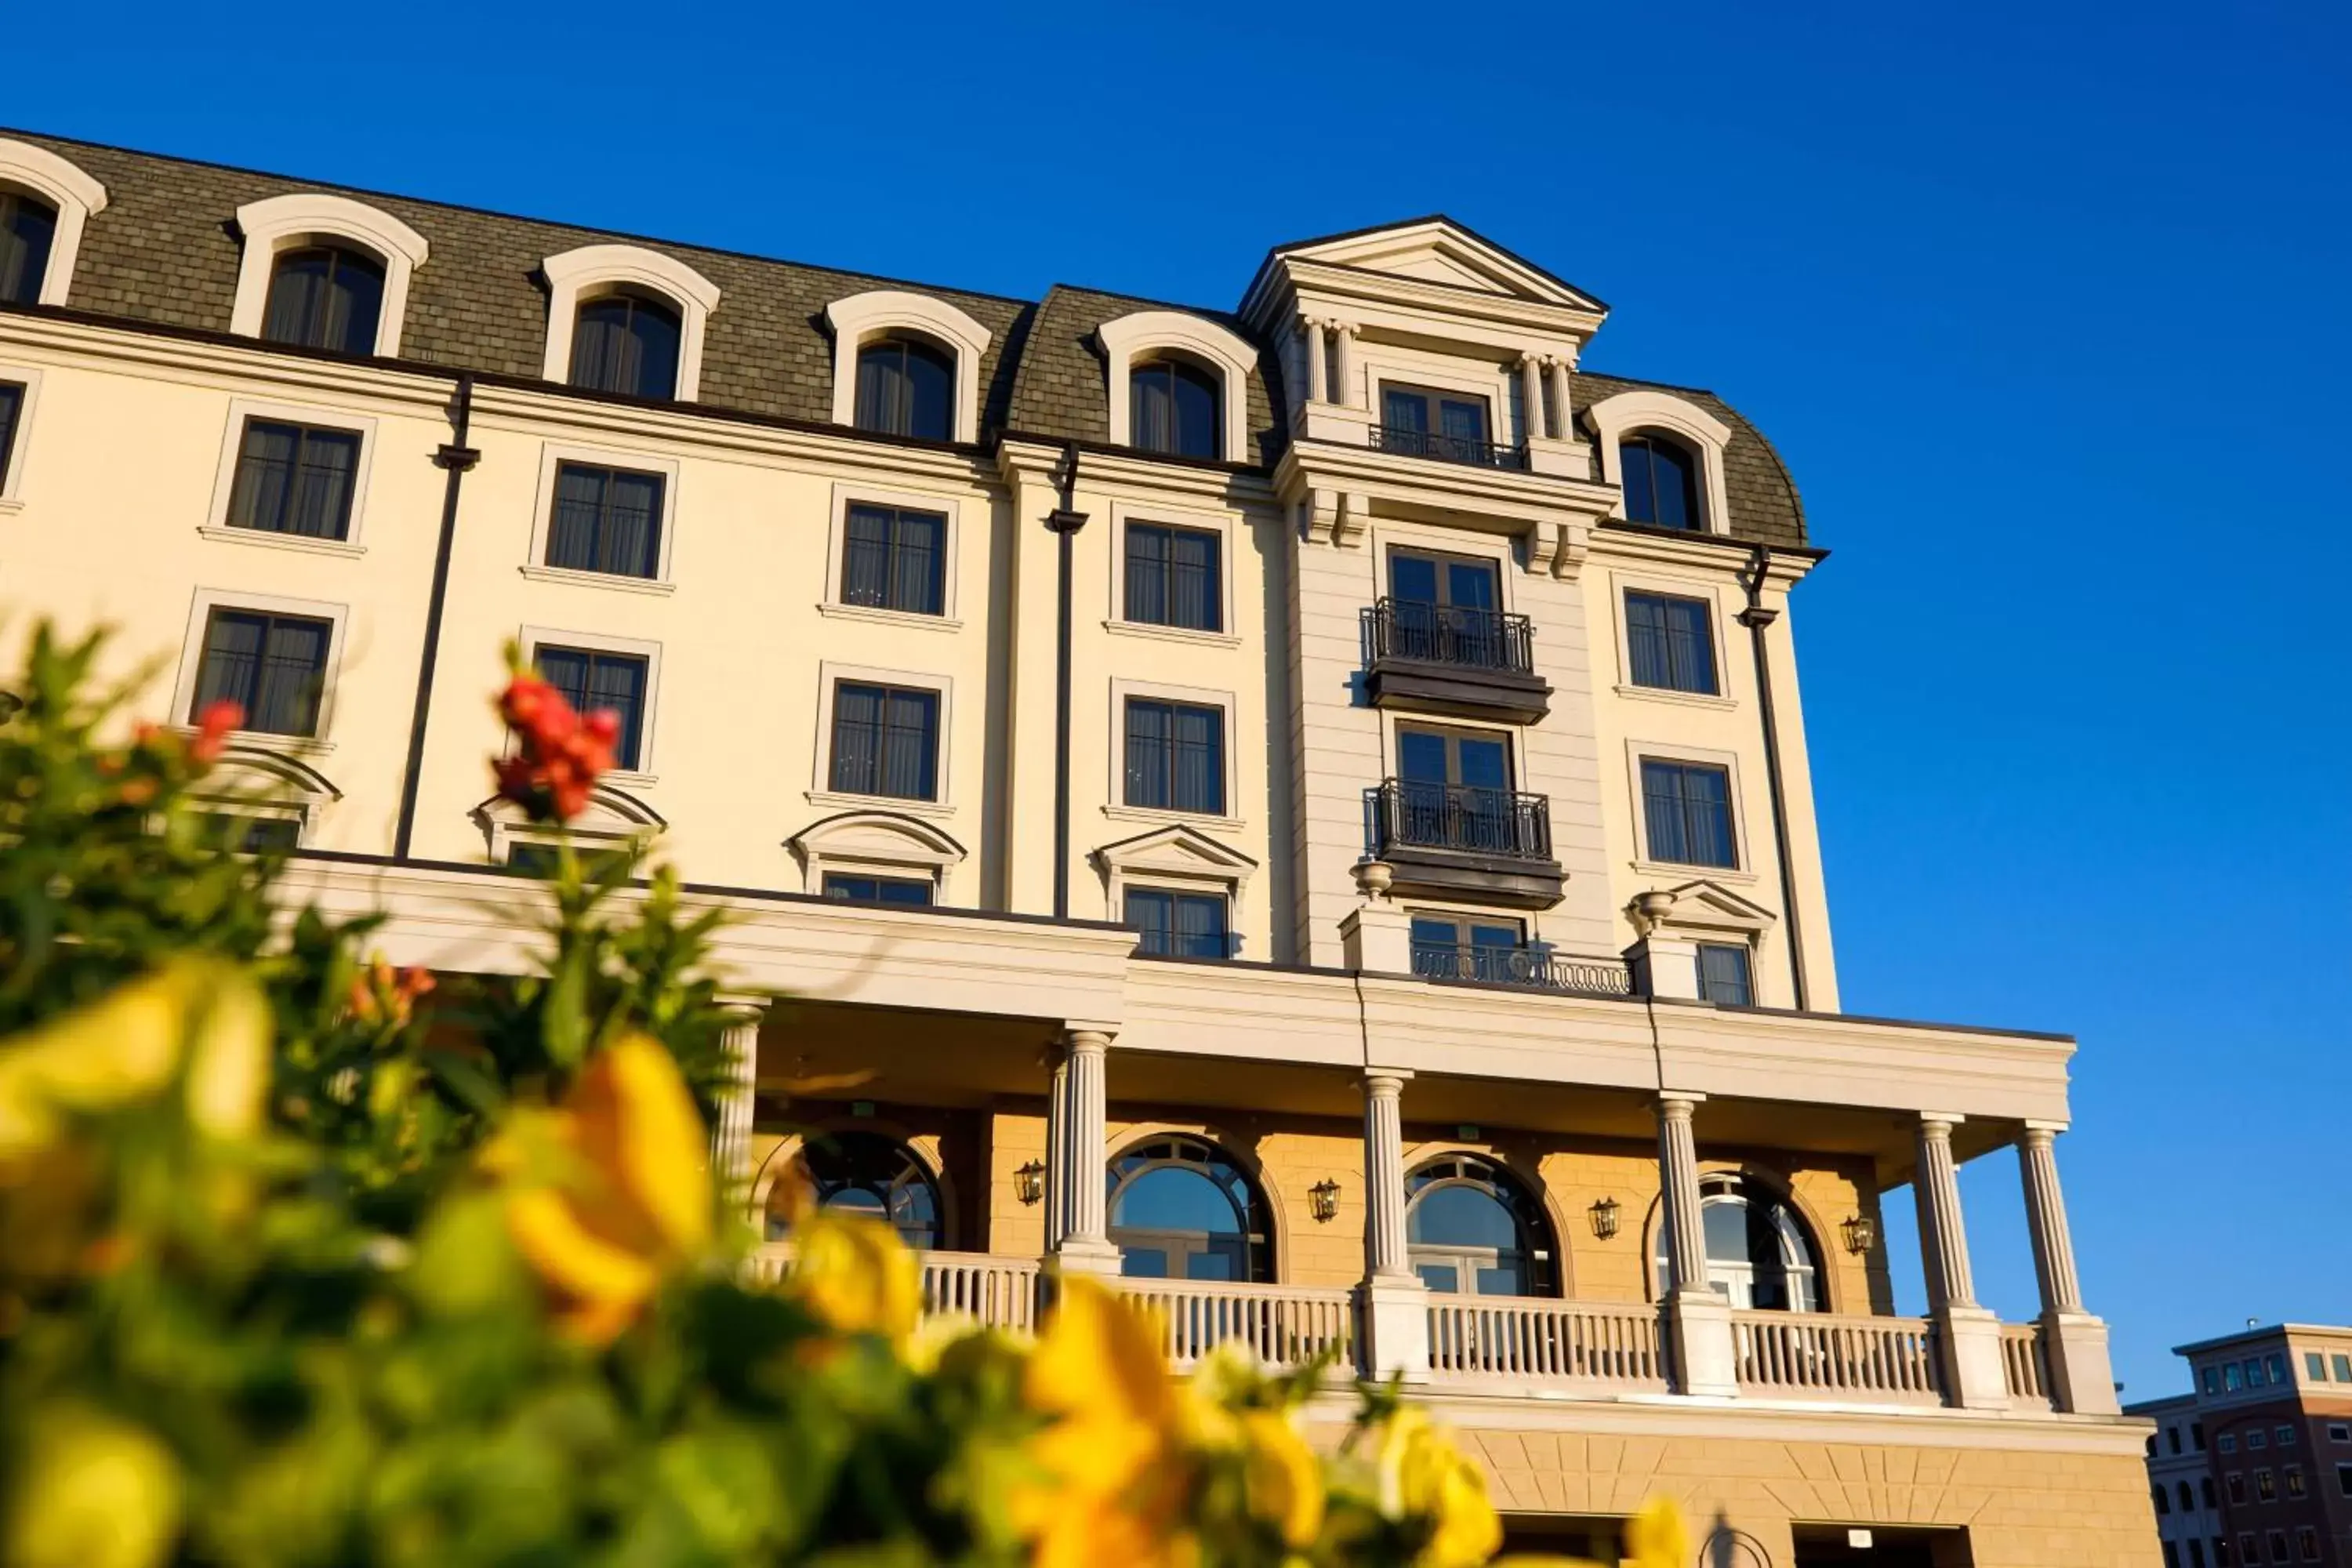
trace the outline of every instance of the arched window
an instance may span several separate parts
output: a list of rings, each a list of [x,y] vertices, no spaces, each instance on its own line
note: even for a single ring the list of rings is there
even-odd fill
[[[1696,531],[1705,526],[1698,494],[1698,460],[1687,447],[1654,431],[1642,431],[1622,438],[1619,447],[1625,515],[1630,521],[1666,528]]]
[[[1557,1296],[1557,1252],[1539,1200],[1495,1162],[1476,1155],[1449,1155],[1418,1167],[1406,1178],[1408,1255],[1417,1274],[1430,1289],[1439,1292],[1505,1297]]]
[[[1122,1274],[1136,1278],[1162,1278],[1270,1283],[1274,1277],[1264,1202],[1247,1174],[1215,1146],[1199,1138],[1171,1136],[1145,1141],[1122,1152],[1108,1167],[1108,1237],[1122,1251]]]
[[[1706,1174],[1701,1181],[1702,1224],[1710,1284],[1735,1307],[1798,1311],[1822,1310],[1817,1247],[1793,1206],[1765,1187],[1732,1173]],[[1659,1229],[1656,1265],[1662,1293],[1668,1279],[1664,1226]]]
[[[2179,1510],[2183,1512],[2193,1511],[2195,1507],[2194,1495],[2188,1480],[2179,1481],[2177,1489]]]
[[[385,284],[385,268],[380,259],[354,249],[330,246],[313,246],[279,252],[275,258],[261,335],[268,342],[352,353],[374,353]]]
[[[908,1246],[918,1250],[934,1249],[940,1242],[942,1206],[937,1187],[922,1162],[902,1144],[878,1133],[853,1131],[810,1136],[794,1163],[818,1209],[864,1215],[891,1225]],[[765,1219],[768,1240],[782,1239],[789,1232],[788,1210],[797,1200],[790,1175],[772,1187]]]
[[[891,336],[865,345],[857,354],[854,426],[861,430],[942,441],[954,438],[956,361],[953,355],[929,343],[903,336]]]
[[[661,300],[623,291],[590,300],[580,306],[573,328],[569,384],[583,389],[670,400],[677,395],[682,331],[681,314]]]
[[[1133,446],[1145,450],[1194,458],[1215,458],[1221,456],[1220,376],[1181,359],[1162,359],[1137,364],[1130,373],[1130,417]]]
[[[28,305],[39,302],[58,222],[58,211],[54,205],[28,194],[0,187],[0,301]]]

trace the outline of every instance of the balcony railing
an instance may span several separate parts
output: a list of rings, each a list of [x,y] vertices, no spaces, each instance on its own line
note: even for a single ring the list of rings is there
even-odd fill
[[[1431,1368],[1434,1377],[1535,1384],[1593,1385],[1613,1389],[1664,1391],[1668,1383],[1656,1309],[1639,1305],[1612,1305],[1549,1300],[1439,1296],[1433,1299],[1429,1310]]]
[[[1418,600],[1384,597],[1361,613],[1370,659],[1396,659],[1530,677],[1534,674],[1531,624],[1528,616],[1473,608],[1440,605]]]
[[[2007,1388],[2012,1403],[2023,1407],[2047,1409],[2053,1405],[2044,1349],[2038,1323],[2001,1324],[1999,1333]]]
[[[1614,996],[1631,994],[1631,973],[1623,964],[1566,959],[1541,946],[1504,948],[1466,943],[1415,942],[1411,954],[1414,973],[1426,979],[1482,982]]]
[[[1034,1331],[1038,1318],[1040,1263],[1035,1258],[943,1251],[919,1253],[922,1310],[927,1316],[964,1318],[987,1326],[1024,1333]],[[769,1242],[756,1248],[745,1266],[753,1279],[780,1280],[793,1268],[793,1253],[791,1242]]]
[[[1552,859],[1547,796],[1485,787],[1391,779],[1365,792],[1369,849],[1378,858],[1397,847],[1464,852],[1518,860],[1549,861]]]
[[[1169,1279],[1122,1279],[1111,1282],[1123,1294],[1154,1310],[1165,1323],[1170,1361],[1180,1369],[1188,1368],[1219,1344],[1234,1340],[1245,1344],[1261,1364],[1275,1368],[1298,1366],[1328,1352],[1336,1352],[1339,1367],[1352,1371],[1354,1310],[1350,1291],[1339,1289]]]
[[[1822,1398],[1887,1404],[1941,1404],[1941,1384],[1929,1323],[1919,1319],[1743,1310],[1733,1312],[1738,1381],[1743,1392],[1784,1398]]]
[[[1469,466],[1524,471],[1529,467],[1526,447],[1507,446],[1460,437],[1388,426],[1372,426],[1369,436],[1372,448],[1406,456]]]

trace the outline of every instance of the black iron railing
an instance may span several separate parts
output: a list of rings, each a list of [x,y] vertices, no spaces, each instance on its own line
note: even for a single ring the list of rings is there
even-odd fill
[[[1533,674],[1531,626],[1528,616],[1475,608],[1440,605],[1418,600],[1384,597],[1361,613],[1369,655],[1373,660],[1393,658],[1524,675]]]
[[[1547,796],[1493,788],[1391,779],[1365,792],[1369,849],[1379,858],[1393,847],[1451,850],[1534,861],[1552,859]]]
[[[1501,445],[1466,437],[1388,426],[1372,426],[1369,436],[1372,448],[1406,456],[1471,466],[1525,471],[1528,466],[1526,447]]]
[[[1622,965],[1568,960],[1541,946],[1507,948],[1466,943],[1415,942],[1411,954],[1414,973],[1426,979],[1472,981],[1609,995],[1625,995],[1631,994],[1631,974]]]

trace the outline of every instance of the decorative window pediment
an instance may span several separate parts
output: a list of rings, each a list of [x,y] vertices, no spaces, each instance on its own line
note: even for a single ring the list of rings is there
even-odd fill
[[[814,823],[785,842],[803,868],[804,891],[814,894],[824,891],[826,873],[911,875],[931,882],[938,903],[950,872],[968,857],[962,846],[935,825],[900,813],[876,810],[841,813]]]
[[[293,845],[310,842],[323,809],[343,797],[341,790],[317,770],[298,758],[248,745],[232,745],[192,794],[201,811],[249,819],[256,824],[292,823]]]
[[[1646,432],[1663,431],[1698,458],[1702,472],[1698,487],[1701,514],[1696,521],[1695,531],[1727,533],[1729,516],[1723,455],[1732,434],[1730,427],[1707,411],[1669,393],[1654,390],[1635,390],[1618,394],[1589,405],[1581,416],[1593,430],[1601,461],[1603,480],[1622,489],[1626,482],[1626,465],[1620,443]],[[1622,496],[1612,512],[1621,519],[1628,515]]]
[[[617,787],[601,784],[592,788],[589,807],[567,826],[575,845],[588,854],[647,843],[667,830],[667,821],[646,802]],[[560,837],[554,830],[531,821],[519,805],[495,795],[478,804],[469,815],[484,833],[488,857],[495,864],[509,864],[518,846],[553,846]]]
[[[1664,912],[1649,918],[1662,930],[1677,936],[1756,939],[1778,923],[1774,912],[1711,880],[1696,879],[1664,890],[1672,902]]]
[[[1594,312],[1606,310],[1600,300],[1474,231],[1444,217],[1433,217],[1281,246],[1268,264],[1290,260],[1328,263],[1367,272],[1431,282]]]
[[[1097,334],[1106,355],[1110,438],[1115,444],[1139,446],[1132,377],[1136,368],[1156,359],[1171,358],[1209,370],[1219,382],[1219,458],[1231,462],[1246,458],[1247,377],[1257,353],[1249,342],[1220,325],[1191,313],[1172,310],[1136,311],[1102,324]]]
[[[281,256],[319,247],[356,253],[383,268],[373,329],[362,344],[324,343],[312,346],[349,346],[383,357],[397,357],[412,270],[425,264],[430,250],[425,237],[402,220],[362,203],[326,193],[310,192],[270,197],[238,207],[236,219],[244,242],[236,290],[232,308],[231,331],[240,335],[298,341],[297,334],[268,331],[272,316],[291,314],[284,300],[273,310],[271,298]]]
[[[965,444],[978,440],[981,359],[993,335],[989,329],[952,304],[931,297],[903,290],[871,290],[831,302],[825,314],[835,336],[831,417],[835,424],[856,427],[862,424],[857,416],[860,350],[877,341],[899,334],[950,353],[955,361],[951,438]]]
[[[1173,824],[1097,848],[1092,854],[1105,879],[1108,905],[1114,920],[1124,905],[1125,888],[1131,881],[1223,889],[1236,901],[1259,865],[1253,858],[1187,824]]]
[[[607,244],[583,247],[544,258],[540,267],[550,289],[548,326],[542,368],[544,380],[574,384],[574,347],[583,307],[609,297],[649,298],[677,316],[673,400],[688,403],[697,399],[707,321],[721,299],[719,287],[684,263],[655,250],[637,246]],[[617,341],[614,352],[624,357],[646,349],[632,334],[635,322],[598,321],[590,329]]]
[[[39,276],[18,279],[21,295],[42,306],[65,306],[86,220],[107,206],[108,194],[104,185],[60,155],[30,143],[0,137],[0,194],[27,197],[54,216],[46,219],[46,255],[36,256],[28,229],[19,264]]]

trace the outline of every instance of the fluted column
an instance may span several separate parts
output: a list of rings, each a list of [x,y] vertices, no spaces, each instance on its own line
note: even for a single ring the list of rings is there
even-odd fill
[[[1526,413],[1524,436],[1528,438],[1539,438],[1547,434],[1544,417],[1541,358],[1534,353],[1522,354],[1520,369]]]
[[[1308,400],[1318,403],[1328,401],[1326,343],[1325,325],[1320,319],[1307,321],[1307,339],[1308,357],[1307,374]]]
[[[1709,1290],[1695,1145],[1694,1117],[1698,1096],[1668,1095],[1661,1098],[1658,1108],[1661,1178],[1669,1266],[1669,1289],[1677,1295]]]
[[[1042,1204],[1045,1249],[1049,1253],[1057,1250],[1065,1234],[1062,1221],[1063,1190],[1067,1182],[1066,1118],[1065,1108],[1067,1068],[1066,1051],[1058,1046],[1051,1052],[1051,1072],[1046,1110],[1045,1172]]]
[[[1917,1125],[1915,1187],[1919,1238],[1927,1277],[1927,1300],[1932,1312],[1949,1307],[1972,1308],[1976,1305],[1951,1142],[1952,1128],[1963,1119],[1937,1113],[1923,1113]]]
[[[1119,1253],[1108,1238],[1106,1208],[1107,1057],[1111,1036],[1105,1031],[1075,1027],[1067,1032],[1057,1082],[1061,1130],[1052,1151],[1058,1158],[1057,1179],[1054,1183],[1060,1234],[1053,1248],[1065,1268],[1116,1274]]]
[[[725,1026],[721,1037],[728,1078],[720,1097],[711,1146],[712,1174],[730,1207],[739,1207],[748,1201],[752,1175],[751,1161],[756,1083],[758,1038],[765,1006],[745,1001],[724,1004]]]
[[[1403,1073],[1377,1071],[1368,1074],[1364,1085],[1367,1272],[1376,1279],[1412,1279],[1408,1254],[1401,1107]]]
[[[2017,1145],[2041,1303],[2044,1314],[2083,1312],[2083,1306],[2068,1224],[2054,1155],[2054,1139],[2060,1124],[2046,1122],[2026,1122]]]
[[[1566,359],[1555,356],[1547,361],[1553,396],[1554,434],[1561,439],[1574,439],[1574,428],[1570,410],[1570,383],[1569,363]]]
[[[1346,406],[1358,408],[1354,352],[1357,329],[1352,323],[1335,321],[1329,324],[1334,336],[1334,348],[1336,384],[1328,389],[1331,401]]]

